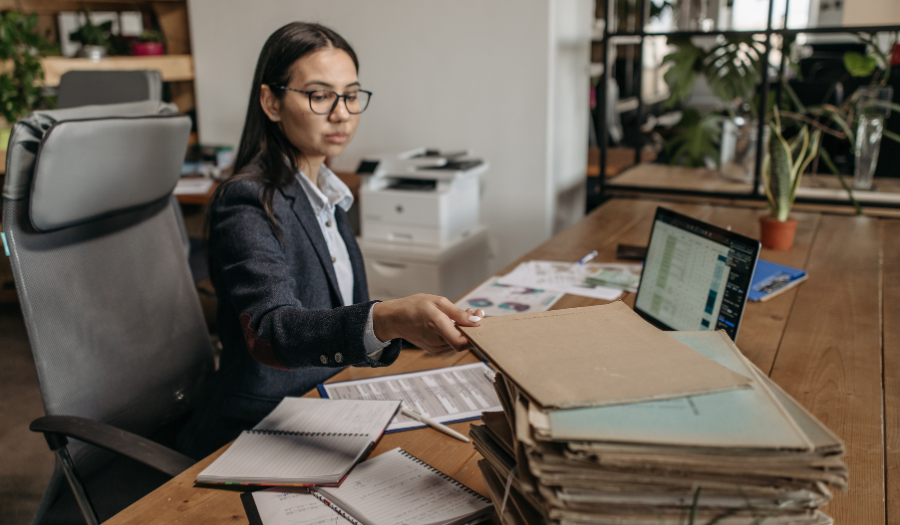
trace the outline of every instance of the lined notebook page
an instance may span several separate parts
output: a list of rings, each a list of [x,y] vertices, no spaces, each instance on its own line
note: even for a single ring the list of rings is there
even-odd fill
[[[398,409],[398,401],[350,400],[336,400],[286,397],[270,414],[254,427],[254,430],[277,430],[281,431],[366,434],[372,436],[381,434]]]
[[[394,525],[400,523],[412,525],[466,523],[478,517],[490,514],[493,508],[488,500],[434,469],[401,449],[397,448],[358,465],[340,487],[316,489],[319,493],[331,499],[348,513],[366,525]]]
[[[341,400],[285,398],[271,413],[252,430],[243,432],[227,451],[197,476],[197,482],[267,484],[336,484],[386,427],[399,407],[399,401]]]
[[[251,431],[242,433],[229,450],[199,475],[197,481],[251,483],[281,482],[300,484],[335,483],[353,464],[370,442],[368,435],[328,436],[280,435],[261,434]]]

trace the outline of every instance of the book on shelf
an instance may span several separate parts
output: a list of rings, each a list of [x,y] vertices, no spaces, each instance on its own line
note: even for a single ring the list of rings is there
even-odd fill
[[[368,451],[372,449],[400,408],[400,402],[395,400],[335,400],[285,397],[271,413],[252,429],[243,432],[225,452],[197,476],[197,483],[296,486],[337,486]]]

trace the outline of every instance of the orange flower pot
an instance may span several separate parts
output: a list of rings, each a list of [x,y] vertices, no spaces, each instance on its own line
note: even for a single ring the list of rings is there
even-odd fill
[[[795,218],[782,222],[770,216],[767,215],[760,217],[761,243],[764,247],[779,250],[789,250],[793,245],[798,222]]]

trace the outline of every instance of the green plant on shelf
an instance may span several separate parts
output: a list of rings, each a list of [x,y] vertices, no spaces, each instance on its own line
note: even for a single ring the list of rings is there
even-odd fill
[[[139,42],[146,42],[165,43],[165,38],[163,34],[159,31],[153,30],[144,30],[141,34],[139,38]]]
[[[112,21],[106,21],[96,26],[91,19],[90,12],[86,10],[83,14],[85,23],[75,31],[69,33],[70,40],[81,43],[84,46],[98,46],[108,48],[111,42]]]
[[[662,67],[668,67],[664,77],[670,88],[670,96],[664,106],[671,108],[686,100],[694,90],[697,80],[702,77],[725,108],[721,111],[713,111],[702,115],[695,109],[685,109],[680,123],[673,129],[674,133],[666,142],[667,157],[670,164],[701,166],[714,164],[717,157],[723,120],[727,118],[734,119],[738,116],[737,111],[742,111],[753,120],[757,116],[756,105],[752,103],[756,87],[759,83],[764,45],[748,36],[719,36],[711,46],[696,45],[691,38],[669,38],[668,43],[676,49],[663,58]]]
[[[14,10],[0,14],[0,60],[10,61],[12,67],[4,70],[0,77],[0,114],[10,125],[43,104],[50,103],[42,94],[40,86],[44,78],[44,73],[40,59],[55,49],[37,31],[38,16],[35,14],[25,15]]]
[[[856,141],[856,131],[859,121],[859,115],[855,112],[861,91],[854,92],[839,106],[826,103],[816,106],[804,106],[787,82],[783,82],[782,87],[788,95],[795,111],[782,111],[781,116],[786,120],[791,120],[798,126],[811,126],[820,131],[819,143],[826,134],[841,140],[847,140],[852,146]],[[871,78],[868,87],[882,87],[886,84],[891,72],[890,58],[882,51],[874,35],[859,32],[856,36],[860,42],[866,44],[866,54],[848,52],[843,55],[843,61],[849,75],[859,78]],[[813,173],[817,173],[820,159],[827,170],[836,176],[846,192],[857,213],[863,215],[863,210],[855,197],[852,189],[826,149],[819,144],[817,149],[818,153],[811,164]],[[900,135],[885,128],[882,132],[884,137],[900,143]],[[877,103],[892,111],[900,111],[900,105],[887,101]],[[831,98],[835,85],[826,95],[825,100]],[[889,49],[896,43],[895,39],[889,42]]]

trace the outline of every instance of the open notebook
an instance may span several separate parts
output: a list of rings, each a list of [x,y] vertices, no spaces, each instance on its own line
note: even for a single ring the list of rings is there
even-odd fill
[[[480,522],[494,513],[490,501],[405,451],[398,448],[359,464],[339,488],[313,488],[309,493],[297,492],[288,493],[274,489],[242,494],[241,498],[251,525],[285,525],[301,523],[352,523],[366,525],[459,525]]]
[[[197,476],[197,482],[262,485],[338,485],[359,460],[378,440],[400,407],[400,401],[306,399],[286,397],[271,413],[251,430],[243,432],[219,458]]]

